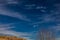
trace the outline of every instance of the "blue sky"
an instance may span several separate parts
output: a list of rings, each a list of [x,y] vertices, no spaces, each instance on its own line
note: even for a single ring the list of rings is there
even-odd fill
[[[0,34],[5,35],[13,35],[14,36],[26,38],[28,40],[36,40],[37,34],[39,30],[46,29],[47,30],[54,31],[56,35],[56,40],[60,40],[60,1],[58,0],[5,0],[7,1],[3,0],[0,0],[1,1],[0,4]]]

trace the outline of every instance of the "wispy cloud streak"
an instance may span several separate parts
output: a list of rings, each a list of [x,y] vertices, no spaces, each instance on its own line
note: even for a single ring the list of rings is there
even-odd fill
[[[28,21],[32,21],[28,18],[26,18],[28,17],[20,13],[16,12],[12,12],[6,9],[2,3],[0,6],[0,15],[4,15],[17,18],[21,20]]]
[[[27,40],[31,40],[32,34],[34,33],[30,32],[29,33],[27,32],[19,32],[12,30],[12,28],[16,28],[14,25],[14,23],[9,23],[11,24],[0,24],[0,34],[10,36],[8,35],[13,36],[15,36],[23,38],[26,38]]]

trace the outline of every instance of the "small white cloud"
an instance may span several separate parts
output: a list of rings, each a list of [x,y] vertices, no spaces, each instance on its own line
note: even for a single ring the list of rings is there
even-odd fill
[[[26,5],[23,5],[26,7],[23,9],[36,9],[33,7],[37,6],[34,4],[30,4]]]
[[[33,27],[36,28],[40,25],[34,24]]]
[[[18,4],[18,0],[7,0],[7,4]]]
[[[35,8],[37,9],[41,9],[41,7],[39,6],[37,7]]]
[[[46,12],[46,10],[39,10],[42,12]]]
[[[42,6],[37,6],[36,9],[48,9],[46,7]]]

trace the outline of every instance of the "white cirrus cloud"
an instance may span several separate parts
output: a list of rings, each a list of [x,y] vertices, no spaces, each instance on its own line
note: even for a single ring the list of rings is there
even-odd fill
[[[57,23],[55,26],[50,27],[50,29],[56,31],[54,32],[59,32],[60,30],[60,24]]]
[[[26,38],[28,40],[33,40],[31,38],[33,33],[31,32],[19,32],[12,30],[12,28],[16,28],[14,25],[14,23],[10,23],[8,24],[0,24],[0,34],[3,35],[11,36],[15,36],[23,38]],[[34,38],[33,37],[33,39],[34,39]]]
[[[29,33],[22,32],[18,32],[10,30],[0,30],[0,34],[6,35],[9,36],[9,35],[12,36],[18,36],[16,37],[24,38],[28,40],[31,40],[32,35]]]
[[[26,18],[28,17],[20,13],[16,12],[12,12],[6,9],[4,6],[0,5],[0,15],[4,15],[17,18],[21,20],[28,21],[32,21],[28,18]]]
[[[14,23],[4,24],[0,23],[0,30],[8,30],[12,28],[16,28],[14,26]]]

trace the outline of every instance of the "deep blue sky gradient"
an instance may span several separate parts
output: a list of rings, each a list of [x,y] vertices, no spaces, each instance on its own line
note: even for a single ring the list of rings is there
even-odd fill
[[[59,14],[57,13],[58,15],[55,14],[56,10],[57,12],[60,11],[59,9],[58,10],[56,6],[54,6],[55,4],[60,4],[60,1],[59,0],[19,0],[19,3],[18,4],[7,4],[7,5],[5,5],[5,7],[8,10],[12,12],[17,12],[20,13],[28,17],[27,18],[29,18],[31,21],[20,20],[21,19],[15,18],[15,17],[6,16],[6,15],[0,15],[0,23],[6,24],[6,23],[16,23],[14,25],[17,28],[13,28],[11,30],[13,30],[18,32],[33,32],[33,31],[36,31],[36,32],[43,29],[47,29],[48,30],[49,28],[51,28],[51,30],[54,30],[55,31],[55,29],[52,29],[53,27],[56,26],[57,24],[60,24],[60,21],[59,20],[60,20],[60,13]],[[51,16],[51,18],[56,18],[53,21],[51,21],[52,19],[49,19],[49,22],[48,19],[44,19],[44,16],[46,18],[46,16],[53,14],[53,16]],[[43,8],[40,9],[36,9],[37,7],[43,7]],[[31,8],[29,8],[30,6],[26,6],[26,5],[32,5]],[[59,33],[60,33],[60,29],[59,32],[57,34],[57,36],[60,35]],[[54,11],[51,13],[51,11]],[[42,22],[42,23],[39,23],[39,22]],[[28,7],[29,9],[27,9]],[[32,37],[34,37],[33,35]],[[44,8],[44,7],[46,7]],[[44,20],[46,20],[44,21]],[[58,17],[57,17],[58,16]],[[49,17],[48,17],[49,18]],[[56,17],[57,17],[57,18]],[[42,21],[43,21],[43,22]],[[60,26],[59,26],[60,27]]]

